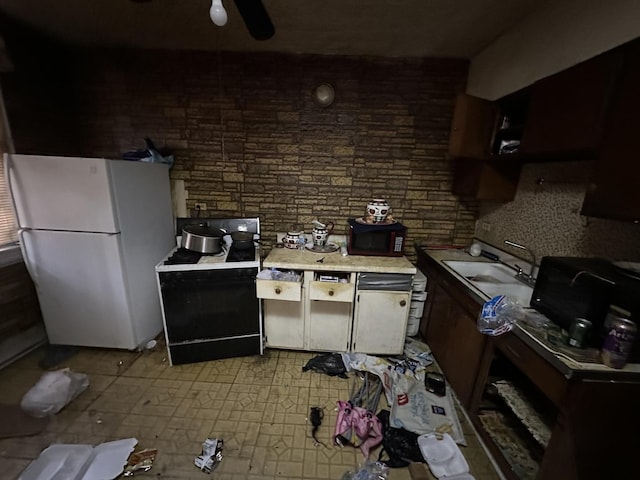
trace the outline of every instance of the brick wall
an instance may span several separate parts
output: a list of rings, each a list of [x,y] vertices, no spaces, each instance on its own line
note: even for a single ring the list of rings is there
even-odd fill
[[[267,244],[275,238],[275,232],[301,228],[309,230],[313,219],[335,222],[337,232],[345,231],[347,218],[362,216],[367,202],[375,196],[388,199],[395,217],[409,228],[409,255],[413,258],[412,241],[466,244],[472,239],[477,203],[463,202],[450,193],[452,175],[446,152],[455,94],[464,88],[468,65],[465,61],[441,59],[383,59],[218,52],[118,51],[93,50],[63,54],[59,48],[43,67],[28,61],[28,68],[16,60],[17,70],[1,77],[17,151],[30,153],[118,157],[125,151],[144,147],[143,137],[151,137],[158,146],[172,150],[176,161],[171,173],[172,179],[184,179],[189,194],[188,209],[196,202],[207,203],[207,216],[260,216]],[[323,109],[312,102],[312,90],[321,82],[330,82],[336,90],[335,104]]]

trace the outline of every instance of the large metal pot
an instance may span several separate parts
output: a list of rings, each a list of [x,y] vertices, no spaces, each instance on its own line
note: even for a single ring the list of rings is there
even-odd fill
[[[224,230],[214,227],[207,226],[206,224],[192,224],[183,227],[181,241],[181,246],[190,250],[205,254],[216,254],[222,252],[223,241],[223,237],[226,233]]]

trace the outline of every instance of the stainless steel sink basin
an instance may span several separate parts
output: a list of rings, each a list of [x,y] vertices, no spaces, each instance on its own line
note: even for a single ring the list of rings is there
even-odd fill
[[[490,283],[494,284],[503,283],[515,283],[515,272],[504,265],[499,263],[464,261],[445,261],[443,262],[460,275],[473,282]]]
[[[442,262],[449,267],[454,273],[488,298],[491,298],[497,295],[507,295],[517,300],[519,304],[525,307],[529,307],[533,288],[518,281],[515,277],[515,272],[508,267],[500,263],[465,261],[445,261]]]

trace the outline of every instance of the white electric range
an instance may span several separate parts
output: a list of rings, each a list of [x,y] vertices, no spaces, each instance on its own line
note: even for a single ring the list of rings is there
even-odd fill
[[[162,308],[165,336],[171,365],[190,363],[263,353],[262,308],[256,294],[256,277],[260,269],[260,250],[257,241],[249,248],[235,249],[230,235],[225,235],[223,248],[219,254],[207,255],[176,246],[155,268]],[[213,219],[209,218],[188,219],[178,218],[176,223],[178,235],[184,226],[195,223],[221,229],[227,232],[242,231],[254,233],[254,240],[259,240],[260,226],[258,218]]]

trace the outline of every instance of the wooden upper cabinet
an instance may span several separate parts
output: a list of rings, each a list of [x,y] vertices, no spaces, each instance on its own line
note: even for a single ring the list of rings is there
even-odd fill
[[[587,216],[624,220],[640,221],[640,149],[637,142],[640,137],[640,123],[637,116],[640,111],[640,43],[634,42],[626,49],[623,69],[616,86],[599,154],[595,161],[590,183],[587,189],[581,213]]]
[[[453,157],[475,158],[479,159],[487,157],[490,153],[490,148],[497,119],[497,106],[493,102],[459,92],[456,100],[449,142],[449,154]]]
[[[497,103],[461,93],[457,97],[450,135],[449,154],[453,160],[454,177],[451,191],[457,195],[468,196],[483,200],[508,201],[514,199],[520,172],[520,163],[516,161],[506,161],[493,153],[498,121],[500,117],[500,107]]]
[[[623,57],[622,53],[617,49],[601,55],[537,82],[531,88],[531,97],[527,114],[520,150],[521,155],[526,156],[526,161],[546,160],[581,159],[593,158],[598,152],[603,140],[603,133],[616,78],[619,73]]]

